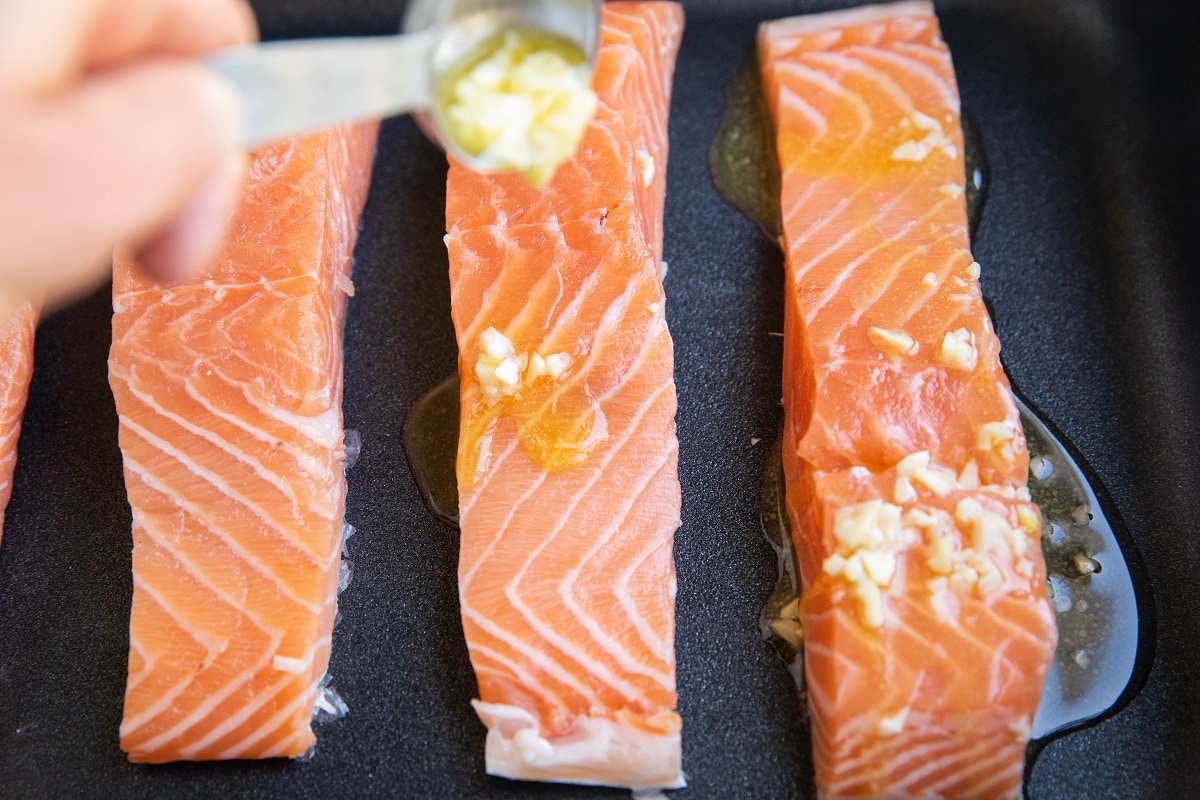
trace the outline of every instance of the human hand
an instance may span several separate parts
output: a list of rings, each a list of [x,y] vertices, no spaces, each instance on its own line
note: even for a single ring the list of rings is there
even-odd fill
[[[0,320],[25,297],[45,296],[49,302],[60,302],[96,286],[110,267],[112,250],[118,244],[136,249],[144,269],[159,280],[181,279],[207,263],[220,243],[241,182],[242,158],[237,146],[241,109],[232,89],[193,61],[194,57],[219,47],[251,41],[258,35],[253,13],[243,0],[0,0]]]

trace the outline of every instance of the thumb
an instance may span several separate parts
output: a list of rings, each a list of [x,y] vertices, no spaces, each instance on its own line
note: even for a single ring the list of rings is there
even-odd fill
[[[54,295],[83,291],[102,278],[112,250],[118,243],[146,244],[160,237],[207,181],[201,212],[191,211],[189,227],[223,227],[234,199],[230,162],[237,152],[241,116],[239,98],[229,85],[197,64],[163,59],[96,74],[65,94],[7,103],[15,108],[3,110],[8,123],[0,129],[0,224],[0,279],[30,291],[48,287]],[[219,237],[207,232],[190,236],[204,247],[214,246]],[[222,174],[226,183],[224,189],[210,187]],[[196,261],[194,252],[183,259]]]

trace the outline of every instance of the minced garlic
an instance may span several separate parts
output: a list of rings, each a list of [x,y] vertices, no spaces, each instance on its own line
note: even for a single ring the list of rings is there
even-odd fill
[[[899,475],[923,486],[930,491],[940,496],[945,496],[958,487],[954,473],[942,467],[935,465],[931,465],[929,451],[919,451],[910,454],[896,464],[896,470]]]
[[[940,123],[934,118],[915,110],[904,121],[907,125],[901,126],[908,128],[914,127],[925,134],[921,138],[908,140],[897,146],[891,154],[891,158],[896,161],[923,162],[934,150],[941,150],[951,158],[957,158],[957,147],[953,144]]]
[[[838,509],[835,515],[834,534],[838,550],[823,561],[823,571],[831,576],[844,578],[849,583],[860,602],[861,620],[866,627],[880,628],[884,621],[883,590],[889,586],[897,570],[897,553],[914,545],[920,537],[902,523],[900,506],[878,500],[871,500]]]
[[[482,333],[480,338],[481,350],[475,366],[475,374],[485,395],[492,401],[515,393],[520,386],[522,373],[525,366],[518,357],[511,341],[494,327],[490,327]]]
[[[978,361],[978,352],[976,347],[974,334],[963,327],[946,333],[938,353],[938,360],[947,367],[958,370],[967,371],[974,369]]]
[[[654,159],[649,152],[643,149],[639,149],[637,153],[638,162],[640,166],[643,187],[649,187],[653,181],[656,173],[656,167]]]
[[[591,86],[591,70],[579,48],[567,40],[550,34],[526,29],[508,29],[486,40],[439,81],[436,114],[450,139],[488,171],[520,171],[535,186],[548,182],[558,166],[573,156],[597,108],[597,97]]]
[[[918,344],[912,336],[902,331],[891,330],[872,326],[867,331],[868,338],[883,352],[898,355],[912,354],[918,351]]]
[[[474,370],[483,392],[490,402],[494,403],[500,399],[517,393],[525,386],[542,377],[547,377],[557,380],[565,374],[572,362],[571,356],[563,351],[543,356],[538,352],[518,354],[513,344],[508,338],[493,327],[489,327],[480,335],[480,352]]]
[[[985,423],[980,428],[977,435],[977,446],[979,450],[995,452],[1008,463],[1013,463],[1015,459],[1014,443],[1017,437],[1017,429],[1010,421],[1002,421]]]

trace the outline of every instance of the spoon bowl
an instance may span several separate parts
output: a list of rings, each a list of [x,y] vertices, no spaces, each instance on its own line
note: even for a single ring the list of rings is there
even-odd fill
[[[446,74],[490,38],[507,29],[534,30],[558,36],[577,48],[582,55],[589,74],[594,71],[599,45],[599,23],[602,0],[414,0],[405,16],[402,31],[409,35],[431,30],[439,31],[430,59],[430,84],[435,87]],[[422,110],[414,113],[416,121],[427,137],[458,160],[473,168],[487,169],[489,165],[463,149],[445,129],[437,114]]]
[[[244,100],[243,143],[248,148],[334,124],[415,112],[428,136],[456,158],[478,169],[488,166],[458,146],[432,115],[421,113],[435,107],[438,80],[485,41],[503,31],[515,28],[553,34],[581,51],[590,73],[598,51],[600,0],[414,0],[405,18],[404,32],[392,36],[335,38],[273,42],[225,49],[204,59],[205,65],[231,82]]]

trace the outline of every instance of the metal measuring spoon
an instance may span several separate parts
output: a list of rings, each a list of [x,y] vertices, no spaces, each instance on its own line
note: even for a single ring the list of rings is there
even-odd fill
[[[593,69],[598,48],[600,0],[414,0],[406,15],[403,34],[391,36],[330,38],[273,42],[227,49],[205,58],[205,64],[234,84],[244,100],[243,143],[248,147],[342,122],[385,117],[434,108],[437,80],[486,39],[509,28],[525,28],[558,35],[577,46]],[[423,120],[425,131],[458,160],[475,168],[488,168],[457,146],[432,113]]]

